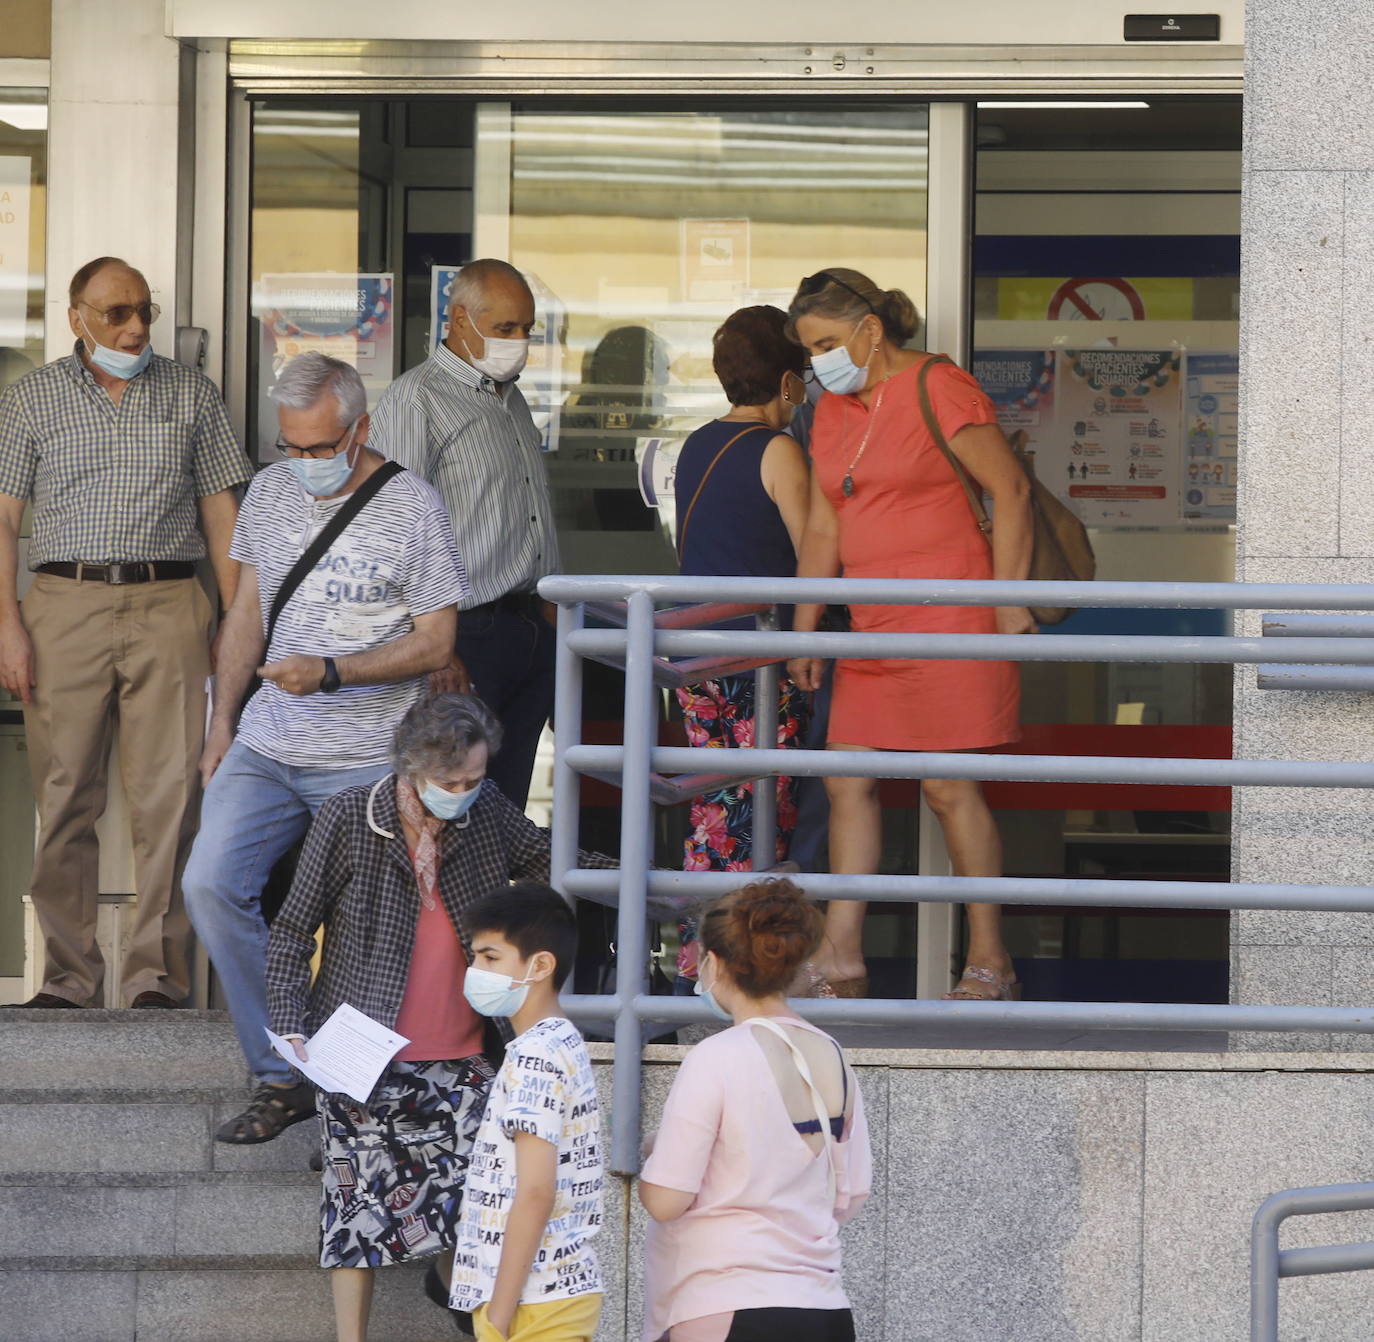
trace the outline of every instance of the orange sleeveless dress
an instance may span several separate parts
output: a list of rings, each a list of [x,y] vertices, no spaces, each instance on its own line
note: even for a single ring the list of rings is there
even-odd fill
[[[852,469],[853,496],[843,494],[843,480],[870,424],[870,412],[856,396],[825,395],[817,406],[811,446],[818,482],[838,517],[840,562],[846,578],[991,579],[991,548],[980,532],[958,477],[924,426],[917,393],[919,363],[888,380],[863,457]],[[840,659],[837,665],[828,741],[895,750],[959,750],[994,746],[1019,740],[1019,672],[1016,662],[934,660],[920,661]],[[854,606],[851,614],[855,631],[963,633],[996,633],[995,611],[989,607]],[[928,384],[936,416],[948,442],[965,426],[996,423],[995,407],[971,375],[949,363],[934,367]]]

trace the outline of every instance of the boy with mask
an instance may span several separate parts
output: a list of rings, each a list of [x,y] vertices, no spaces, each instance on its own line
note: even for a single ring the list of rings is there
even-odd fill
[[[564,900],[548,886],[529,882],[493,892],[466,913],[464,920],[474,959],[464,979],[464,995],[478,1013],[508,1018],[518,1035],[508,1046],[473,1145],[452,1273],[452,1308],[473,1311],[477,1342],[591,1342],[599,1319],[603,1288],[592,1241],[601,1225],[603,1173],[598,1104],[590,1060],[579,1032],[561,1013],[558,992],[572,967],[576,943],[576,922]]]

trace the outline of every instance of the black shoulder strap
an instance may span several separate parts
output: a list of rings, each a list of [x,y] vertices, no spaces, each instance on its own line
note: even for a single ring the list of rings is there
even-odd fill
[[[349,497],[340,509],[324,527],[284,577],[275,595],[268,614],[263,655],[267,655],[278,618],[288,601],[338,537],[385,484],[404,470],[398,462],[388,460],[375,470]],[[244,698],[245,705],[261,685],[261,681],[255,676]]]

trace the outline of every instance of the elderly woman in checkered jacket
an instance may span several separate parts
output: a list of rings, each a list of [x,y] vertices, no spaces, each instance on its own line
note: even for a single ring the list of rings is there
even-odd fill
[[[330,1269],[339,1342],[364,1342],[375,1267],[432,1256],[441,1281],[447,1278],[465,1171],[494,1070],[485,1049],[483,1022],[462,994],[470,952],[462,922],[464,910],[485,894],[514,880],[549,879],[550,836],[519,811],[484,774],[501,738],[501,727],[480,699],[445,693],[416,704],[397,728],[393,751],[394,773],[375,784],[346,789],[324,804],[310,830],[290,895],[272,926],[267,958],[268,1001],[274,1031],[293,1040],[302,1058],[304,1040],[344,1001],[409,1039],[382,1075],[366,1106],[337,1093],[317,1095],[323,1150],[321,1265]],[[325,932],[318,975],[311,985],[310,966],[321,924]],[[582,852],[580,865],[611,867],[615,860]]]

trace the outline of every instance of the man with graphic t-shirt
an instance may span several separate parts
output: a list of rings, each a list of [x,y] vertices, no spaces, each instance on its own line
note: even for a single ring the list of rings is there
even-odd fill
[[[459,603],[469,588],[442,500],[430,485],[367,448],[366,394],[356,369],[317,352],[290,361],[270,394],[278,406],[280,455],[251,484],[241,509],[229,553],[243,565],[238,591],[223,627],[213,713],[200,766],[205,788],[201,825],[182,881],[187,911],[221,981],[239,1040],[258,1085],[251,1105],[215,1133],[221,1142],[262,1143],[315,1112],[313,1091],[269,1045],[265,977],[267,929],[261,910],[261,893],[274,864],[304,834],[314,813],[337,791],[386,776],[394,727],[426,690],[426,675],[449,664]],[[375,489],[286,598],[273,623],[268,619],[283,583],[322,532],[362,487]],[[262,684],[234,721],[256,673]],[[380,489],[369,478],[384,468]]]

